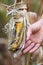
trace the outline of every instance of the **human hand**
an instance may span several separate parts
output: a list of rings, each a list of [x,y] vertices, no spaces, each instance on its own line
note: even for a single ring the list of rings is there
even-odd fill
[[[27,36],[26,42],[25,46],[23,50],[23,54],[28,53],[26,52],[32,53],[36,51],[40,46],[42,41],[43,41],[43,19],[40,19],[40,20],[33,24],[28,27]]]

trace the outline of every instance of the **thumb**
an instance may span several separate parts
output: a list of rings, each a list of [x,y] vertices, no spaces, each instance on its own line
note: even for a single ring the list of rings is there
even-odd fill
[[[28,27],[27,32],[27,36],[26,40],[27,42],[30,38],[32,32],[30,27]]]
[[[27,40],[31,39],[30,38],[31,34],[37,32],[41,27],[41,23],[40,25],[41,18],[40,20],[33,24],[28,27],[27,32]]]

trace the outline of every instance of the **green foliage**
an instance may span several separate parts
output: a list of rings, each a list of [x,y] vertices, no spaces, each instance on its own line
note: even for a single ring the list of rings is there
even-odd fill
[[[7,16],[6,15],[7,12],[6,11],[5,7],[1,5],[0,6],[0,37],[6,37],[6,35],[3,31],[2,28],[4,28],[4,25],[9,21],[9,17]]]
[[[34,12],[37,12],[38,13],[41,7],[39,1],[40,0],[32,0],[32,9],[30,9]]]
[[[3,3],[9,5],[13,4],[15,2],[12,0],[0,0],[0,3]]]

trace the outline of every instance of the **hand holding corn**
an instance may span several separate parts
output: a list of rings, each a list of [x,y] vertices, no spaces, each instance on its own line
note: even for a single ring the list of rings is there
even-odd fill
[[[35,23],[29,26],[28,28],[26,41],[25,48],[24,46],[23,52],[24,54],[28,52],[31,53],[35,52],[40,46],[42,41],[43,41],[43,19],[38,20],[36,23]]]

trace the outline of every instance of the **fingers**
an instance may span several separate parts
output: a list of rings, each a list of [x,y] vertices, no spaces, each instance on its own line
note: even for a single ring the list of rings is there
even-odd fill
[[[28,46],[24,46],[26,47],[23,49],[23,54],[28,53],[26,52],[32,53],[36,51],[40,46],[40,44],[32,42],[30,45],[28,45],[28,42],[27,44]]]
[[[28,40],[28,43],[27,40],[24,48],[28,47],[32,42],[31,40]]]
[[[40,44],[36,44],[35,47],[32,47],[34,48],[30,50],[29,53],[34,53],[40,46]]]
[[[27,32],[27,36],[26,41],[28,41],[29,40],[32,33],[30,26],[27,30],[29,30]]]
[[[35,43],[31,43],[30,45],[24,48],[23,52],[24,54],[31,50],[36,44]]]

